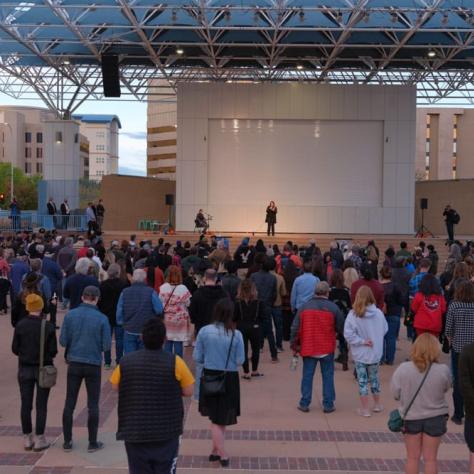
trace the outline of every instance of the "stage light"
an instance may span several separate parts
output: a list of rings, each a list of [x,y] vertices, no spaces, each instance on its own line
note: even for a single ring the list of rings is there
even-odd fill
[[[177,19],[177,13],[176,9],[173,9],[172,12],[171,19],[173,23],[175,23]]]
[[[304,68],[305,67],[301,64],[299,64],[295,67],[299,70],[303,70]]]
[[[230,10],[225,10],[224,12],[224,16],[226,21],[230,21],[231,15],[231,14]]]
[[[63,140],[62,133],[61,131],[57,131],[55,135],[55,140],[57,144],[61,144]]]
[[[343,15],[341,11],[339,10],[336,15],[336,21],[339,23],[341,23],[343,19]]]
[[[391,15],[391,21],[392,23],[396,23],[398,20],[398,16],[396,12],[392,12]]]
[[[369,12],[365,12],[364,17],[363,19],[365,23],[368,23],[370,18]]]
[[[445,12],[444,14],[443,12],[443,17],[441,21],[442,25],[447,25],[449,21],[449,16],[447,12]]]
[[[432,58],[436,57],[437,54],[436,53],[434,50],[429,50],[427,54],[429,58]]]
[[[184,53],[184,50],[180,47],[179,46],[176,50],[176,54],[181,55],[185,54]]]
[[[300,22],[304,22],[305,17],[305,13],[303,9],[301,11],[300,9],[299,16]]]
[[[66,58],[63,62],[64,65],[70,65],[71,64],[69,60],[67,59]]]

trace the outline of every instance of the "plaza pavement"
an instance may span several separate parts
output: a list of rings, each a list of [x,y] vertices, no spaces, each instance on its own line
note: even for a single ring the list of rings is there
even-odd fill
[[[289,371],[290,351],[283,352],[280,364],[271,364],[267,346],[261,358],[261,371],[265,374],[263,378],[250,381],[241,380],[242,415],[237,426],[229,428],[227,445],[231,458],[231,466],[226,471],[230,474],[245,472],[275,474],[318,472],[334,473],[403,472],[405,452],[401,437],[388,431],[385,425],[389,410],[396,406],[388,391],[388,384],[393,367],[381,367],[382,395],[385,411],[368,419],[357,416],[355,412],[358,402],[357,387],[350,370],[344,373],[337,364],[335,378],[337,398],[335,413],[324,415],[319,404],[321,393],[320,372],[315,378],[313,404],[309,413],[305,414],[296,410],[301,372],[301,362],[296,372]],[[74,450],[70,453],[62,452],[61,418],[65,395],[66,368],[62,348],[56,360],[59,371],[58,385],[50,393],[47,436],[55,444],[44,453],[25,453],[22,448],[19,411],[20,405],[16,374],[17,359],[10,351],[12,331],[9,314],[0,318],[0,474],[118,474],[127,472],[125,451],[122,443],[115,441],[117,399],[107,380],[111,372],[103,370],[99,439],[105,442],[105,450],[87,455],[87,411],[84,387],[76,406],[74,432]],[[205,474],[221,468],[217,463],[211,464],[206,460],[211,447],[208,421],[199,415],[196,401],[186,401],[187,417],[180,453],[178,472],[182,474]],[[468,452],[462,437],[462,428],[449,422],[449,432],[440,448],[440,472],[467,472]],[[403,338],[397,353],[397,362],[405,360],[410,345]],[[191,348],[186,351],[186,360],[191,359]],[[61,311],[59,321],[64,317]]]

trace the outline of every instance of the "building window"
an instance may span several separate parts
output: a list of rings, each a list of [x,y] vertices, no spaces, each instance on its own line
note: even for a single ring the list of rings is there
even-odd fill
[[[36,142],[39,143],[43,143],[43,133],[41,132],[37,132],[36,135]]]
[[[103,145],[96,145],[96,151],[105,151],[105,146]]]
[[[36,149],[36,158],[43,158],[43,149],[39,147],[37,148]]]
[[[74,136],[74,143],[78,143],[79,141],[79,135],[77,132]]]
[[[96,176],[104,176],[104,170],[97,170],[96,172]]]
[[[27,147],[25,149],[25,158],[31,158],[31,148]]]
[[[25,162],[25,172],[26,174],[30,174],[31,172],[31,163],[29,162]]]
[[[31,132],[26,132],[25,135],[25,142],[27,143],[31,143],[32,139],[32,135]]]
[[[96,132],[96,138],[105,138],[105,132]]]
[[[36,163],[36,170],[37,174],[42,174],[43,170],[43,167],[42,163]]]
[[[96,160],[96,164],[104,164],[105,162],[105,157],[97,157]]]
[[[430,155],[431,135],[431,131],[430,127],[431,115],[427,114],[426,117],[426,136],[425,157],[425,179],[429,179],[430,165]]]

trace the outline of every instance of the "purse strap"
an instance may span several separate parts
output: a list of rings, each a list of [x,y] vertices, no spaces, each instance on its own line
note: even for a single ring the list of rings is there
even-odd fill
[[[46,320],[42,318],[41,322],[40,339],[40,348],[39,363],[39,367],[40,371],[43,368],[44,364],[45,341],[45,332]]]
[[[229,348],[228,351],[226,360],[225,369],[223,370],[227,370],[229,360],[232,346],[234,338],[235,332],[235,330],[233,330]]]
[[[177,287],[177,284],[173,289],[163,309],[163,314],[165,314],[166,308],[167,308],[170,301]]]
[[[432,364],[430,364],[426,371],[420,384],[417,390],[411,400],[406,410],[405,411],[403,418],[406,418],[408,412],[412,406],[420,391],[424,383],[431,368]]]

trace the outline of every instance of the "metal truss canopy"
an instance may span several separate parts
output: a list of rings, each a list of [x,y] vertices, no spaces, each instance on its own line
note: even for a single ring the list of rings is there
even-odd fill
[[[153,0],[43,0],[16,1],[0,1],[0,90],[14,97],[40,96],[51,109],[68,116],[87,98],[102,98],[100,62],[103,54],[119,55],[122,90],[126,98],[138,100],[169,95],[179,81],[301,81],[346,84],[417,84],[419,104],[440,102],[463,103],[474,101],[473,75],[474,47],[474,2],[470,0],[242,0],[173,0],[169,3],[158,3]],[[164,86],[150,88],[151,80],[163,80]]]

